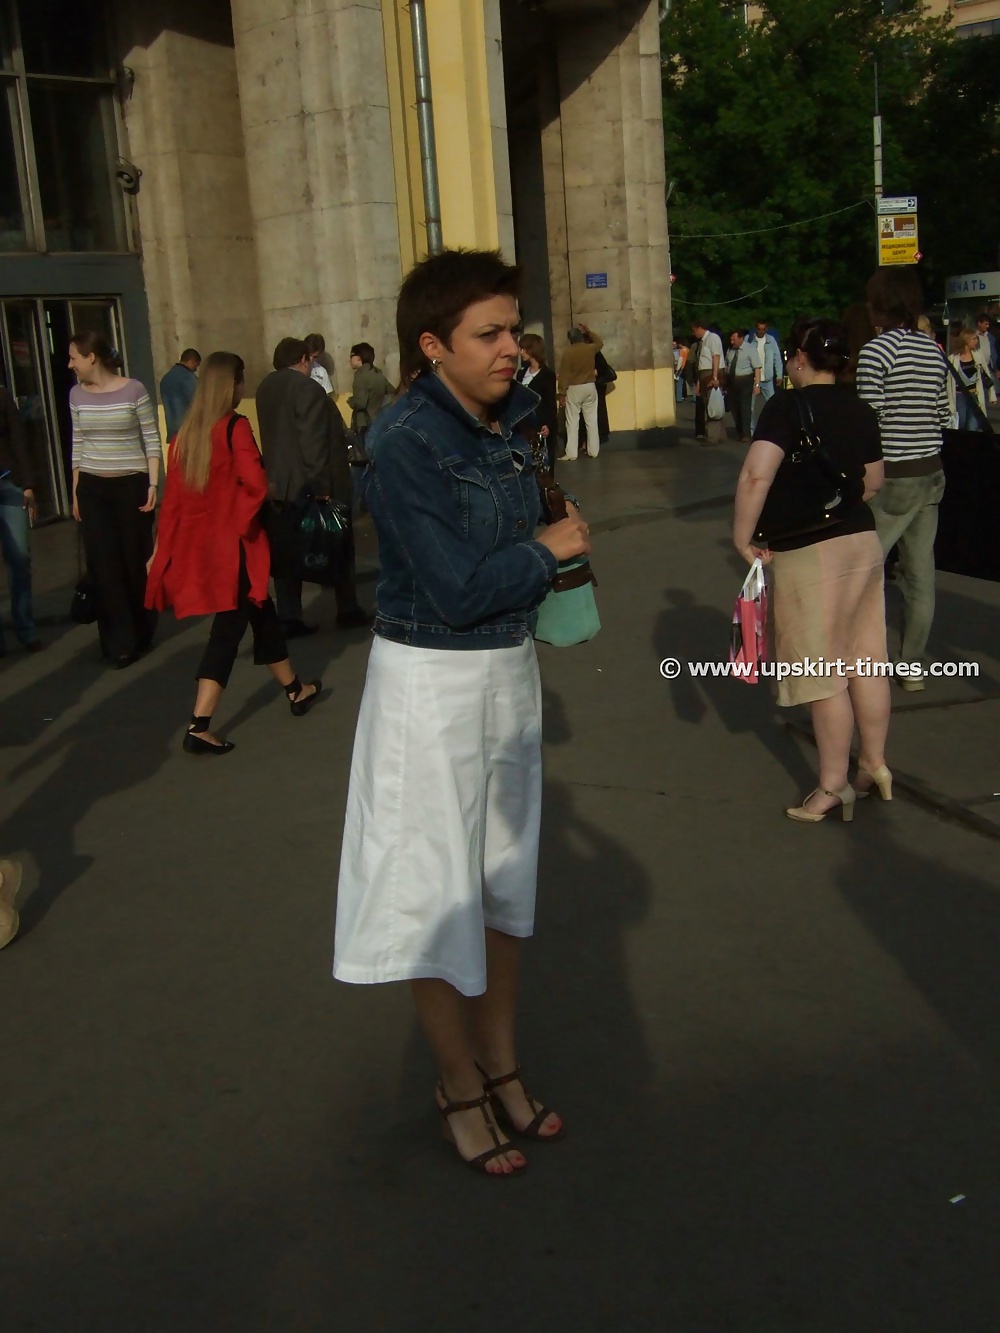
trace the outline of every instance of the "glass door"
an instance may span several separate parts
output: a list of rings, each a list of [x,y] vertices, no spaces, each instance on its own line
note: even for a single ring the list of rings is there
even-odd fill
[[[3,353],[2,375],[16,400],[27,441],[27,447],[33,470],[40,519],[47,520],[69,512],[69,491],[64,470],[59,464],[60,451],[54,447],[57,437],[49,387],[47,348],[43,345],[39,323],[38,301],[13,299],[0,302],[0,337]]]
[[[91,331],[101,333],[115,349],[122,349],[121,319],[118,301],[113,298],[64,298],[58,299],[0,298],[0,380],[10,388],[18,403],[34,471],[41,521],[71,514],[72,472],[72,433],[68,394],[76,381],[68,366],[68,347],[71,334]]]

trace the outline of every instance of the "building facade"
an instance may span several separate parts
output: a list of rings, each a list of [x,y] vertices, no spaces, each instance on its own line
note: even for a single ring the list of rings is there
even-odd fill
[[[85,24],[64,0],[0,0],[0,75],[7,119],[0,124],[0,372],[15,392],[46,480],[42,498],[47,516],[68,512],[67,341],[72,329],[101,328],[151,391],[184,346],[237,351],[247,363],[250,398],[280,337],[321,332],[334,359],[338,390],[349,390],[348,349],[355,341],[370,341],[391,378],[398,367],[393,313],[400,278],[427,248],[410,13],[404,0],[172,0],[90,0]],[[674,419],[657,0],[428,0],[425,13],[444,244],[498,248],[525,266],[524,321],[558,357],[570,326],[581,319],[600,332],[619,378],[608,400],[612,428],[622,440],[655,439]]]

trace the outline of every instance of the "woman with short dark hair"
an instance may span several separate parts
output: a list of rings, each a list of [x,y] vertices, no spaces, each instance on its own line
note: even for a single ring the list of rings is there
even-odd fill
[[[825,319],[798,320],[789,341],[787,373],[795,389],[771,398],[762,411],[741,472],[736,496],[733,536],[735,547],[750,564],[759,556],[771,571],[776,666],[788,669],[778,683],[778,705],[809,704],[819,753],[819,787],[786,814],[796,821],[814,823],[839,808],[845,821],[852,817],[855,799],[877,786],[883,799],[891,799],[891,776],[883,760],[890,710],[888,677],[868,670],[875,663],[885,672],[887,660],[882,553],[868,501],[883,484],[883,468],[878,425],[874,412],[836,379],[850,357],[844,326]],[[833,520],[824,526],[812,505],[808,465],[803,463],[803,427],[799,404],[803,401],[827,456],[842,476],[841,501]],[[854,787],[847,780],[854,726],[860,731],[859,773]],[[754,534],[769,509],[784,537]]]
[[[127,667],[151,645],[155,622],[144,607],[146,565],[152,548],[154,514],[162,455],[162,446],[155,411],[144,385],[120,373],[121,360],[102,335],[92,332],[75,333],[69,343],[69,366],[78,381],[69,394],[72,434],[73,515],[81,527],[88,570],[95,583],[98,626],[103,653],[117,669]]]
[[[539,680],[532,635],[538,607],[562,561],[589,551],[588,529],[576,512],[534,537],[541,509],[529,446],[519,430],[535,409],[535,397],[516,383],[519,273],[496,253],[447,251],[417,265],[401,288],[397,316],[404,392],[371,428],[366,498],[377,529],[382,566],[373,644],[355,742],[339,881],[334,976],[353,984],[409,980],[419,1021],[441,1071],[435,1099],[447,1136],[468,1166],[487,1175],[510,1176],[526,1165],[504,1130],[543,1141],[561,1133],[562,1120],[526,1092],[518,1065],[514,1031],[519,942],[533,932],[541,796]]]
[[[233,751],[234,743],[219,739],[210,729],[213,715],[225,689],[246,629],[252,628],[255,665],[266,665],[285,691],[293,716],[303,715],[319,695],[321,681],[303,685],[290,665],[285,636],[268,592],[270,553],[260,514],[268,493],[261,456],[248,421],[234,411],[243,397],[245,371],[242,359],[233,353],[214,352],[204,361],[198,386],[182,427],[170,448],[164,499],[148,578],[147,605],[158,610],[172,607],[177,618],[214,614],[210,636],[196,674],[197,690],[194,711],[183,745],[188,754],[216,757]]]
[[[519,344],[523,362],[517,374],[517,381],[538,395],[540,399],[536,412],[536,421],[540,435],[546,442],[549,461],[549,470],[552,472],[557,451],[558,432],[557,381],[555,373],[547,364],[545,342],[540,336],[528,333],[521,336]]]

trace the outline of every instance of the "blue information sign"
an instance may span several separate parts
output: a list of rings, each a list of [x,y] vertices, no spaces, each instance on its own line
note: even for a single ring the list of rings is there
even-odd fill
[[[608,276],[605,271],[600,273],[586,273],[586,289],[608,288]]]

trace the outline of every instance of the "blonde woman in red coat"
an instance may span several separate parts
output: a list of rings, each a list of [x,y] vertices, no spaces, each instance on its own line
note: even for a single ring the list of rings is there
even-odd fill
[[[195,755],[222,755],[236,747],[210,732],[211,719],[225,688],[247,627],[253,630],[255,664],[267,666],[284,689],[294,716],[304,715],[322,687],[320,680],[303,685],[290,664],[285,637],[268,592],[271,556],[259,513],[268,493],[263,465],[249,422],[234,412],[244,393],[244,362],[233,353],[215,352],[203,363],[197,391],[168,454],[168,470],[155,547],[150,563],[145,606],[156,610],[172,607],[177,618],[214,613],[210,635],[198,672],[194,712],[184,742],[184,750]]]

